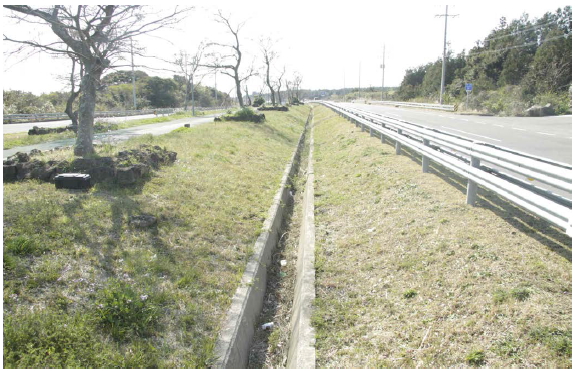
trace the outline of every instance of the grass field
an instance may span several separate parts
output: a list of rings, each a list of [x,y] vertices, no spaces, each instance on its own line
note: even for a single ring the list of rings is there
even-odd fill
[[[48,142],[58,140],[71,138],[75,138],[75,133],[69,131],[59,133],[55,133],[39,135],[28,135],[27,132],[4,134],[3,137],[3,149],[9,149],[15,147],[24,146]],[[171,121],[188,117],[192,117],[190,112],[181,112],[164,116],[136,120],[132,120],[114,123],[115,127],[115,130],[124,129],[132,127],[159,123]],[[198,111],[195,116],[202,116],[222,112],[224,111]],[[108,122],[104,119],[100,119],[96,118],[95,123],[101,122],[105,124]]]
[[[317,368],[571,368],[572,329],[572,254],[571,239],[556,229],[518,209],[491,193],[480,190],[476,208],[465,204],[466,180],[432,164],[430,174],[421,173],[420,159],[404,151],[402,156],[396,156],[390,143],[382,145],[379,138],[372,138],[324,107],[316,107],[315,112],[315,177],[317,298],[313,321],[317,334]]]
[[[278,186],[285,166],[293,151],[308,113],[308,107],[294,107],[288,112],[268,112],[266,123],[256,124],[238,122],[210,123],[191,128],[182,128],[158,137],[147,135],[123,143],[116,148],[108,145],[97,148],[102,156],[143,143],[158,145],[179,153],[177,162],[154,172],[151,179],[124,190],[112,184],[98,184],[88,192],[55,190],[53,184],[27,181],[4,185],[3,267],[4,271],[4,368],[203,368],[209,366],[220,320],[225,314]],[[151,214],[158,218],[157,226],[146,229],[136,229],[127,222],[130,215]],[[51,153],[43,157],[70,158],[70,150]]]

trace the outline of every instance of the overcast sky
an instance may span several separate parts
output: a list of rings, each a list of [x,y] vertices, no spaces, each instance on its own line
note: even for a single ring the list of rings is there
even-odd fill
[[[278,69],[285,65],[290,75],[296,70],[303,75],[302,88],[324,88],[357,87],[359,83],[359,63],[361,67],[360,83],[362,87],[381,86],[382,47],[386,45],[385,86],[399,86],[406,69],[441,58],[444,32],[444,18],[434,16],[444,13],[445,5],[427,2],[343,1],[211,1],[191,1],[196,8],[176,29],[157,32],[154,37],[144,37],[138,40],[139,45],[146,47],[148,54],[171,60],[179,49],[186,49],[192,52],[202,40],[226,42],[231,38],[222,25],[215,23],[213,14],[219,9],[230,14],[233,23],[246,22],[240,34],[242,48],[245,48],[245,64],[254,61],[256,65],[263,65],[257,46],[258,39],[263,36],[276,40],[275,49],[281,54],[276,64]],[[567,4],[553,1],[496,2],[468,1],[449,6],[449,13],[457,16],[448,18],[448,41],[455,52],[473,47],[476,40],[481,40],[493,29],[498,26],[500,17],[504,16],[509,20],[515,19],[527,12],[532,20]],[[69,73],[70,63],[65,59],[57,59],[39,54],[23,61],[6,53],[14,47],[3,41],[3,89],[21,90],[39,93],[65,89],[65,84],[57,77]],[[52,31],[47,27],[18,25],[3,16],[3,34],[17,39]],[[219,74],[217,80],[218,89],[228,92],[233,86],[233,79]],[[261,78],[255,77],[248,81],[250,91],[259,91],[262,84]],[[135,60],[136,64],[144,63],[157,68],[169,67],[164,63],[152,60]],[[172,73],[147,70],[148,75],[169,77]],[[204,78],[204,84],[214,85],[214,74]],[[164,1],[165,7],[171,7],[170,2]],[[9,12],[3,9],[4,15]]]

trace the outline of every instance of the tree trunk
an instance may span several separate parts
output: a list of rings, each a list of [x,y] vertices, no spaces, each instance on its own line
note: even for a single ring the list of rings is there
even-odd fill
[[[78,129],[75,147],[74,148],[74,155],[85,157],[94,153],[93,140],[93,132],[94,116],[96,96],[96,82],[99,81],[100,75],[94,72],[91,66],[87,66],[85,74],[82,78],[81,83],[81,95],[79,100],[78,121]]]
[[[76,92],[71,92],[71,93],[67,100],[66,105],[65,111],[64,111],[68,116],[72,122],[72,128],[75,133],[77,133],[78,129],[78,111],[73,111],[73,103],[77,97],[79,95],[80,91]]]
[[[237,96],[240,108],[244,108],[244,105],[242,97],[241,87],[239,79],[237,75],[235,76],[236,90]]]
[[[188,92],[189,80],[188,82],[186,78],[185,83],[185,104],[184,111],[187,111],[188,103]]]
[[[270,65],[269,64],[268,60],[267,60],[266,83],[270,90],[271,94],[271,102],[274,107],[276,105],[274,91],[270,83],[269,72]]]
[[[192,112],[192,116],[195,116],[195,105],[194,88],[194,84],[193,75],[191,75],[191,96]]]
[[[281,95],[280,91],[280,87],[279,87],[277,92],[278,98],[278,104],[281,105],[282,105]]]

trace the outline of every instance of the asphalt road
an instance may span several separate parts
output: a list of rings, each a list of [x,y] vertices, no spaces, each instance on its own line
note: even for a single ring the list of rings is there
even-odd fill
[[[464,115],[447,112],[427,110],[415,108],[407,108],[384,105],[372,105],[356,103],[339,103],[343,106],[353,107],[434,128],[458,135],[527,153],[540,157],[565,163],[572,164],[572,116],[528,117],[505,117]]]
[[[126,140],[130,138],[146,134],[158,135],[167,133],[173,130],[181,127],[188,123],[192,126],[194,126],[213,121],[214,115],[209,115],[201,118],[197,117],[191,118],[185,118],[162,123],[145,125],[103,133],[94,134],[94,143],[100,144],[105,143],[114,143]],[[4,159],[18,152],[29,152],[33,149],[38,149],[43,151],[60,147],[74,145],[75,138],[68,139],[55,141],[28,146],[16,147],[7,150],[3,150],[3,157]]]
[[[72,124],[71,120],[59,120],[57,121],[34,122],[30,123],[8,124],[3,124],[2,128],[4,134],[24,132],[27,132],[35,126],[47,128],[51,128],[64,127]],[[122,122],[143,119],[147,118],[158,117],[153,114],[146,114],[148,115],[143,115],[120,117],[96,118],[95,121],[116,122]]]

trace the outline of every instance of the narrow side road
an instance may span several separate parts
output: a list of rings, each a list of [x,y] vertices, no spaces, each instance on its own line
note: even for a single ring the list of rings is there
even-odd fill
[[[167,133],[186,124],[190,124],[190,127],[213,121],[213,116],[205,116],[203,117],[185,118],[162,123],[145,125],[103,133],[94,134],[94,143],[101,144],[110,143],[114,143],[126,140],[130,138],[146,134],[158,135]],[[68,139],[37,144],[28,146],[16,147],[7,150],[3,150],[3,157],[4,159],[18,152],[29,152],[33,149],[37,149],[43,151],[53,149],[59,147],[69,146],[75,144],[75,137]]]

